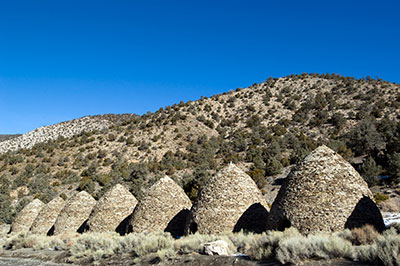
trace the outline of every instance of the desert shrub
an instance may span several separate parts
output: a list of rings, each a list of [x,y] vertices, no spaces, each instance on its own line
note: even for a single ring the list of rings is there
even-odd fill
[[[111,133],[107,135],[107,140],[110,141],[114,141],[116,138],[117,137],[113,134]]]
[[[256,243],[247,250],[247,254],[252,258],[259,260],[270,259],[274,258],[275,254],[276,254],[275,250],[279,245],[279,241],[288,238],[299,237],[302,235],[294,228],[289,228],[282,232],[278,231],[269,231],[264,235],[256,241]]]
[[[62,184],[71,184],[79,181],[79,177],[78,176],[75,172],[68,170],[63,170],[56,172],[55,175],[56,178],[61,180]]]
[[[23,174],[21,174],[17,176],[13,181],[13,188],[15,188],[26,185],[29,181],[29,178]]]
[[[11,199],[8,193],[6,194],[0,194],[0,223],[6,223],[10,224],[13,221],[14,215],[13,209],[11,203]]]
[[[17,233],[19,234],[14,234],[12,235],[8,238],[6,240],[3,244],[3,248],[4,247],[7,249],[18,249],[23,248],[25,247],[23,242],[24,242],[28,234],[26,233]]]
[[[341,140],[331,139],[329,142],[328,146],[335,151],[341,155],[345,160],[349,160],[354,157],[354,155],[351,150],[351,149],[348,148],[345,142]]]
[[[114,161],[110,158],[105,158],[103,162],[103,166],[108,166],[112,164],[113,162]]]
[[[68,197],[65,193],[61,193],[60,196],[63,200],[67,200],[68,198]]]
[[[376,246],[377,256],[380,262],[385,265],[388,266],[393,266],[400,265],[400,235],[394,230],[392,229],[385,232],[384,232],[383,236],[379,237],[376,242]]]
[[[10,165],[19,164],[17,163],[22,163],[24,161],[24,157],[23,159],[22,155],[18,154],[9,154],[9,153],[5,155],[5,160],[4,158],[5,163],[8,163]]]
[[[76,157],[73,163],[73,168],[76,169],[80,169],[82,167],[86,167],[88,165],[89,161],[90,160],[86,157],[83,157],[82,153],[79,153]]]
[[[45,204],[49,202],[53,199],[56,194],[53,190],[49,189],[45,189],[41,192],[39,192],[34,195],[34,198],[37,199],[41,200]]]
[[[260,116],[258,115],[252,115],[246,122],[246,126],[250,128],[252,128],[259,125],[262,120]]]
[[[132,234],[127,235],[124,239],[124,243],[132,247],[131,251],[133,251],[134,255],[139,257],[165,249],[172,249],[174,240],[170,234],[162,232],[163,233],[156,233],[148,234],[144,233]]]
[[[370,187],[378,184],[380,179],[379,176],[380,175],[382,171],[382,167],[381,166],[376,164],[375,160],[371,157],[368,157],[363,163],[360,167],[359,171],[363,178],[368,184]]]
[[[334,113],[331,118],[330,121],[333,125],[339,132],[346,124],[346,119],[343,114],[338,112],[339,113]]]
[[[322,259],[341,258],[347,258],[352,259],[354,256],[354,249],[349,241],[347,241],[337,236],[325,234],[320,234],[316,235],[313,235],[290,238],[285,239],[280,242],[276,254],[276,259],[282,263],[292,263],[294,264],[302,260],[312,258]]]
[[[77,189],[79,191],[85,191],[89,193],[89,194],[93,194],[95,190],[96,185],[94,181],[93,181],[91,177],[83,177],[80,182]]]
[[[380,203],[389,199],[391,197],[388,195],[386,195],[379,192],[378,192],[374,194],[374,198],[376,202],[376,203]]]
[[[151,146],[152,145],[148,142],[144,141],[140,141],[138,144],[138,150],[142,151],[145,150],[149,149]]]
[[[130,145],[134,144],[134,140],[132,136],[129,136],[126,140],[126,144],[129,145]]]
[[[65,249],[66,247],[66,243],[59,238],[55,236],[47,236],[35,235],[31,235],[32,242],[31,243],[33,249],[36,250],[44,250],[55,249],[55,247]]]
[[[172,167],[178,170],[184,169],[185,167],[185,163],[183,159],[183,154],[178,152],[174,154],[173,152],[169,151],[167,152],[166,152],[160,162],[160,169],[162,170],[166,170],[171,168]]]
[[[109,175],[103,174],[99,174],[95,176],[95,180],[99,183],[99,185],[103,186],[107,186],[111,184],[112,182],[111,177]]]
[[[280,174],[282,171],[283,166],[282,166],[281,162],[274,157],[268,159],[266,166],[266,171],[265,171],[268,176]]]
[[[116,233],[87,233],[79,236],[71,247],[70,250],[72,256],[76,258],[86,257],[90,257],[97,260],[107,255],[112,255],[118,247],[117,246],[119,241],[121,237]]]
[[[289,228],[282,232],[271,231],[257,241],[249,250],[250,256],[259,259],[269,259],[274,258],[284,264],[287,263],[291,263],[295,264],[302,260],[311,258],[322,259],[326,259],[343,257],[351,259],[355,257],[355,251],[350,242],[342,238],[335,234],[320,234],[304,236],[299,233],[295,228]]]
[[[208,119],[203,122],[204,124],[205,125],[210,128],[213,129],[214,127],[214,122],[211,120]]]
[[[368,224],[360,228],[355,228],[351,230],[351,236],[348,240],[352,242],[352,244],[357,245],[362,245],[373,244],[379,236],[380,235],[372,225]]]
[[[62,240],[57,237],[53,236],[50,237],[41,235],[36,235],[28,233],[20,233],[12,235],[4,241],[3,246],[10,249],[33,248],[35,250],[52,249],[56,246],[60,248],[66,248],[65,244]]]
[[[30,203],[31,200],[29,198],[25,197],[23,199],[18,202],[15,208],[15,213],[19,213],[26,205]]]
[[[92,163],[88,168],[83,170],[81,174],[82,177],[92,177],[96,174],[97,170],[97,165],[94,163]]]
[[[390,230],[392,230],[393,232],[397,232],[397,234],[400,234],[400,223],[393,223],[392,225],[391,223]]]
[[[388,166],[390,173],[390,179],[392,183],[396,184],[400,183],[400,153],[395,153],[389,156],[389,168]]]
[[[196,199],[201,187],[208,181],[211,176],[210,172],[203,168],[199,167],[194,170],[194,171],[192,175],[185,175],[182,181],[182,186],[185,192],[192,201]]]
[[[49,176],[46,175],[41,173],[41,174],[36,175],[35,178],[34,178],[29,182],[28,187],[31,193],[33,194],[45,191],[50,189],[49,180]]]
[[[359,122],[347,135],[348,139],[348,146],[358,155],[367,154],[373,151],[377,151],[382,150],[385,146],[384,140],[377,130],[374,121],[370,119],[364,119]]]
[[[281,136],[284,135],[287,131],[285,127],[281,126],[280,124],[277,124],[271,127],[273,128],[271,128],[272,132],[277,136]]]
[[[9,172],[12,174],[10,175],[16,175],[19,171],[19,169],[14,166],[12,166],[9,168]]]
[[[308,149],[299,147],[301,148],[298,148],[296,149],[291,153],[290,158],[290,163],[295,164],[296,164],[302,161],[310,152]]]
[[[149,171],[147,164],[143,163],[130,163],[125,171],[121,169],[121,170],[125,172],[123,175],[123,179],[126,183],[128,186],[131,193],[138,199],[142,197],[143,195],[142,187],[147,179],[148,176],[150,172]],[[113,171],[117,170],[118,169],[114,168]],[[110,173],[110,176],[112,176],[112,173]]]
[[[266,183],[265,172],[266,171],[256,168],[247,174],[249,174],[249,175],[254,181],[257,185],[258,188],[260,189],[264,188],[267,182]]]

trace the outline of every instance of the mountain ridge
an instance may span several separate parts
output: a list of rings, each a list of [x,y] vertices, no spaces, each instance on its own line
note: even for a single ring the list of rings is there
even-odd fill
[[[36,197],[46,201],[60,194],[70,195],[75,190],[86,190],[97,198],[104,194],[114,183],[123,182],[138,199],[149,186],[166,173],[182,186],[191,199],[195,197],[201,184],[228,162],[232,161],[249,173],[266,195],[276,193],[274,180],[320,144],[326,144],[352,163],[355,158],[361,158],[361,163],[357,168],[370,185],[381,184],[380,175],[389,175],[387,182],[395,187],[398,183],[398,175],[396,166],[400,135],[400,85],[377,79],[356,79],[333,74],[304,74],[278,78],[270,78],[261,83],[193,101],[178,103],[141,116],[133,114],[91,116],[89,121],[98,121],[107,127],[84,128],[75,134],[60,138],[56,137],[16,151],[10,151],[0,155],[0,178],[9,195],[7,199],[17,208],[23,204],[23,199]]]

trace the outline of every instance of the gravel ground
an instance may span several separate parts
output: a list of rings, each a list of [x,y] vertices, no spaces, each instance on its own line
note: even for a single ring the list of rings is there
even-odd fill
[[[72,265],[70,264],[61,264],[32,259],[28,258],[4,258],[0,257],[0,266],[53,266]]]

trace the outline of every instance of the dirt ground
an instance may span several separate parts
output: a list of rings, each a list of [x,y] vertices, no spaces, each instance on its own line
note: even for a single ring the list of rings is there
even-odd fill
[[[282,265],[278,262],[273,260],[265,261],[252,261],[245,257],[223,256],[211,256],[195,254],[191,254],[163,260],[153,257],[147,257],[140,260],[136,260],[129,254],[123,254],[109,257],[97,262],[96,265],[106,266],[139,265],[148,266],[152,265],[163,266],[173,266],[177,265],[194,266],[277,266]],[[35,251],[31,249],[21,249],[19,250],[2,252],[0,256],[0,266],[7,265],[15,266],[19,265],[26,266],[50,266],[73,265],[93,265],[94,261],[87,259],[82,259],[73,263],[68,257],[68,253],[64,251]],[[314,260],[304,261],[301,265],[310,266],[332,266],[336,265],[341,266],[365,266],[370,264],[350,261],[343,259],[335,259],[331,260]]]

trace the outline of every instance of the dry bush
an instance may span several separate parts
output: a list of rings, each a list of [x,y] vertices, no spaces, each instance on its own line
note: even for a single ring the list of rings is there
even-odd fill
[[[129,251],[133,251],[136,256],[140,257],[151,253],[155,253],[161,250],[165,249],[169,250],[173,248],[174,240],[169,233],[159,232],[161,233],[149,233],[151,234],[144,233],[130,234],[124,237],[124,244],[128,243],[128,246],[130,246],[133,248]]]
[[[355,228],[351,230],[351,239],[348,239],[355,245],[365,245],[374,243],[379,236],[380,235],[375,228],[371,225],[368,224],[364,226],[359,228]]]
[[[371,245],[367,245],[359,247],[357,251],[357,256],[358,260],[379,265],[392,266],[396,266],[400,265],[400,236],[398,232],[395,228],[391,228],[383,233],[384,234],[377,238],[376,242]]]
[[[247,254],[251,257],[258,260],[269,259],[274,258],[276,253],[275,251],[279,245],[279,242],[284,239],[300,237],[302,235],[294,228],[289,228],[282,232],[278,231],[269,231],[264,235],[255,241],[255,244],[247,250]]]
[[[256,245],[261,238],[265,237],[266,233],[258,234],[249,233],[245,233],[241,231],[237,233],[226,233],[225,236],[229,238],[230,242],[232,242],[234,249],[239,252],[242,253],[246,254],[249,249],[253,246]]]
[[[343,258],[353,259],[354,257],[355,251],[350,242],[333,234],[322,234],[321,234],[289,238],[283,240],[279,242],[279,246],[276,251],[276,259],[282,263],[296,263],[302,260],[312,258],[322,259]]]
[[[345,258],[354,258],[355,251],[350,242],[342,238],[337,234],[324,234],[322,233],[314,235],[303,236],[294,228],[289,228],[282,232],[270,231],[264,237],[260,238],[254,246],[249,249],[249,255],[256,259],[276,259],[282,263],[293,263],[295,264],[302,260],[311,258],[324,259],[336,258],[340,257]]]
[[[3,247],[7,249],[17,249],[24,248],[24,242],[26,238],[29,235],[26,233],[12,233],[10,236],[9,234],[5,240],[4,239]]]
[[[116,233],[85,233],[78,237],[75,242],[70,249],[71,255],[75,258],[88,257],[92,257],[95,261],[102,258],[106,256],[113,255],[121,237]]]
[[[393,223],[390,227],[390,229],[395,230],[393,231],[397,232],[397,234],[400,234],[400,223]]]
[[[62,249],[68,249],[68,248],[65,242],[57,236],[50,236],[50,237],[42,235],[38,235],[27,233],[20,233],[16,234],[12,234],[3,239],[2,238],[1,247],[5,247],[8,249],[32,248],[35,250],[51,249],[55,249],[55,247]]]
[[[301,234],[294,228],[289,228],[282,232],[272,231],[263,234],[227,233],[220,235],[208,235],[194,234],[174,240],[169,233],[133,233],[123,236],[113,233],[85,233],[81,235],[74,234],[54,236],[49,237],[24,233],[8,235],[6,238],[0,239],[0,251],[3,247],[15,249],[23,248],[46,249],[58,247],[69,251],[72,259],[87,258],[92,259],[94,264],[105,257],[117,254],[130,253],[137,258],[150,257],[157,257],[161,259],[173,257],[177,254],[202,253],[205,243],[217,240],[223,240],[228,243],[231,253],[239,251],[257,260],[268,259],[275,259],[282,263],[289,263],[296,264],[306,259],[320,259],[345,258],[383,265],[390,266],[400,265],[400,241],[399,228],[395,226],[380,235],[374,230],[367,226],[353,231],[348,230],[338,233],[321,233],[305,236]],[[361,246],[352,246],[352,242]]]
[[[396,230],[392,228],[392,229],[388,230],[384,232],[383,236],[379,237],[376,242],[377,250],[377,256],[382,263],[387,266],[396,266],[400,265],[400,236]]]

